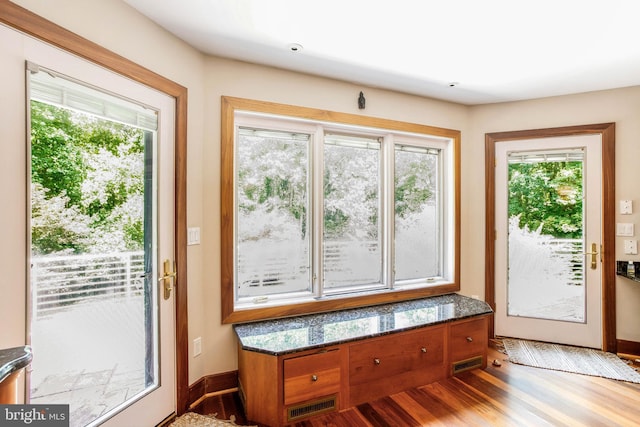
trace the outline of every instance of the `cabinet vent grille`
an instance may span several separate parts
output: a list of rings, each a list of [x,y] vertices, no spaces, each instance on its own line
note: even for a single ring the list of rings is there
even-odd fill
[[[336,409],[337,394],[329,397],[296,406],[290,407],[287,409],[288,417],[288,421],[296,420],[300,418],[318,414],[331,411]]]
[[[453,363],[453,373],[454,375],[461,372],[477,368],[482,367],[483,363],[483,356],[479,356],[473,358]]]

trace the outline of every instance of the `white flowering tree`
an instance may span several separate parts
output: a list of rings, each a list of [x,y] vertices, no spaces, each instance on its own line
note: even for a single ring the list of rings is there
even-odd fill
[[[143,249],[144,173],[144,131],[133,127],[101,119],[71,110],[32,101],[31,107],[32,231],[32,250],[34,254],[107,252]]]

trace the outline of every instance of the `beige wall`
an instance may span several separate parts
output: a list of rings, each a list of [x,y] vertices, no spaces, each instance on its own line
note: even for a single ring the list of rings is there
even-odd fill
[[[376,89],[218,58],[207,58],[158,27],[122,2],[110,0],[58,0],[51,2],[36,0],[15,0],[21,5],[95,42],[187,87],[189,92],[187,225],[201,227],[201,245],[188,248],[189,290],[189,340],[202,336],[203,354],[196,358],[190,357],[189,379],[191,383],[205,375],[230,371],[238,368],[232,327],[220,324],[220,257],[219,208],[220,96],[227,95],[360,114],[356,100],[361,89],[367,98],[366,115],[462,130],[462,212],[461,285],[463,294],[484,296],[484,132],[491,132],[614,121],[617,125],[617,198],[634,199],[637,214],[630,217],[617,217],[619,221],[637,222],[640,216],[640,169],[634,166],[640,147],[633,136],[640,135],[640,88],[636,88],[515,103],[469,107]],[[24,262],[24,256],[12,251],[12,281],[7,285],[9,298],[0,298],[0,312],[10,314],[16,321],[0,335],[0,347],[21,345],[24,334]],[[640,285],[618,278],[618,338],[640,342],[640,324],[636,317],[640,311]],[[7,220],[18,228],[23,224],[24,207],[9,210]],[[18,205],[24,202],[22,177],[18,177],[18,182],[9,197]],[[10,234],[9,243],[23,248],[24,231]],[[20,121],[1,120],[3,125],[10,123],[19,132]],[[616,249],[621,253],[621,238]]]

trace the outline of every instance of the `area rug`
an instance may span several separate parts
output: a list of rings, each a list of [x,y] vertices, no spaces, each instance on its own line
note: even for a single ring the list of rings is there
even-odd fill
[[[510,362],[518,364],[548,369],[601,377],[640,384],[640,374],[614,354],[592,349],[524,340],[504,338],[502,341]]]
[[[217,419],[215,415],[203,415],[191,412],[187,412],[176,419],[169,427],[220,427],[239,426],[235,422],[235,417],[231,415],[230,420],[223,420]]]

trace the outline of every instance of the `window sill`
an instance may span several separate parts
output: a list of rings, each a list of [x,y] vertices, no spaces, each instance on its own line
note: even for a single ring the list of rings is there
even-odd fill
[[[311,300],[294,304],[263,306],[257,306],[241,309],[235,308],[226,313],[222,311],[222,324],[230,324],[287,317],[291,316],[333,311],[343,309],[360,307],[403,301],[457,292],[461,289],[457,283],[439,283],[432,286],[410,289],[370,293],[365,295],[349,296],[342,295],[329,297],[318,300]]]

